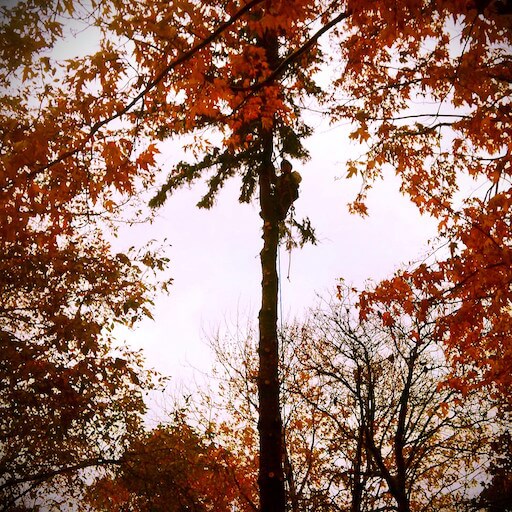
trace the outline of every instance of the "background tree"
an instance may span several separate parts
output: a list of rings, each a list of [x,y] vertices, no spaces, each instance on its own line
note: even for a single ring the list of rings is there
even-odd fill
[[[466,510],[468,501],[477,491],[479,482],[487,477],[490,461],[489,451],[493,433],[503,428],[507,421],[497,421],[495,405],[480,393],[474,392],[467,396],[441,384],[451,369],[443,354],[443,343],[435,337],[435,312],[422,322],[404,312],[394,321],[386,308],[359,323],[355,296],[345,287],[342,303],[335,300],[313,310],[303,322],[297,322],[282,330],[280,348],[280,374],[285,454],[286,509],[295,512],[310,510],[369,512],[376,509],[417,511]],[[254,329],[238,328],[225,339],[212,341],[220,363],[218,395],[215,407],[226,444],[242,447],[238,460],[243,460],[256,447],[256,388],[257,362]]]
[[[161,425],[135,439],[121,459],[116,474],[102,479],[89,489],[89,502],[95,510],[114,512],[128,511],[143,512],[221,511],[247,510],[247,503],[242,499],[244,478],[238,470],[236,460],[228,451],[215,443],[215,432],[201,433],[185,423],[182,413],[176,412],[172,423]]]
[[[422,288],[430,304],[448,303],[447,311],[438,318],[438,337],[443,336],[455,368],[451,384],[459,387],[488,386],[489,391],[510,398],[511,354],[511,243],[511,131],[510,104],[512,77],[511,48],[512,31],[510,2],[397,2],[383,0],[368,9],[364,3],[354,3],[347,24],[351,28],[350,35],[339,51],[345,72],[338,84],[343,95],[353,100],[334,107],[333,114],[341,119],[350,118],[354,122],[353,138],[367,145],[363,155],[348,164],[348,175],[362,175],[363,187],[352,208],[365,214],[364,200],[373,183],[387,172],[394,172],[401,180],[401,189],[422,211],[439,219],[440,246],[445,243],[445,250],[436,253],[436,259],[385,282],[376,291],[375,299],[388,297],[390,302],[399,296],[402,303],[415,300],[413,287]]]
[[[79,495],[87,480],[88,469],[96,467],[99,471],[116,462],[128,440],[140,429],[145,407],[143,400],[143,389],[151,384],[149,378],[142,370],[140,355],[118,351],[116,357],[109,352],[109,344],[102,338],[95,340],[97,346],[82,352],[79,346],[66,352],[40,344],[45,338],[35,341],[8,337],[4,331],[1,338],[2,362],[0,368],[2,385],[0,399],[2,413],[0,423],[0,444],[2,448],[0,460],[0,510],[10,511],[20,504],[33,502],[47,505]]]
[[[125,254],[114,254],[103,235],[107,226],[101,219],[118,211],[133,183],[134,175],[96,172],[93,154],[87,152],[64,159],[61,154],[84,135],[83,128],[69,116],[72,100],[61,89],[63,76],[45,52],[56,42],[63,28],[63,15],[73,15],[73,6],[40,2],[1,6],[0,42],[0,267],[0,509],[10,511],[29,503],[48,504],[79,493],[91,467],[104,467],[115,463],[127,442],[138,432],[145,409],[142,397],[145,388],[149,388],[153,376],[143,369],[141,355],[116,343],[111,329],[116,325],[131,326],[136,320],[148,314],[155,286],[147,275],[158,268],[163,269],[167,261],[150,248]]]
[[[388,508],[401,511],[457,509],[462,505],[488,464],[487,447],[494,415],[484,407],[485,399],[479,394],[464,397],[448,387],[440,387],[449,369],[444,359],[441,341],[435,338],[435,312],[420,322],[414,314],[405,314],[393,318],[385,308],[360,323],[349,290],[343,287],[343,299],[313,313],[302,328],[302,335],[296,342],[295,348],[304,371],[310,374],[309,386],[317,388],[320,398],[315,405],[330,419],[326,444],[332,457],[343,462],[331,469],[348,489],[352,512]],[[297,384],[297,393],[304,393]]]

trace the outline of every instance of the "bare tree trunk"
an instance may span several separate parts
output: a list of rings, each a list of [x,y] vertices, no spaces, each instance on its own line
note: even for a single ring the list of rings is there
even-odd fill
[[[260,512],[285,512],[286,504],[283,462],[283,429],[280,406],[279,353],[277,328],[278,314],[278,288],[277,257],[279,237],[279,222],[277,212],[277,200],[271,188],[276,178],[273,162],[274,138],[273,127],[262,131],[262,158],[259,170],[259,186],[261,214],[263,221],[263,248],[260,254],[262,274],[262,298],[259,316],[259,345],[258,349],[259,361],[258,381],[259,415],[258,427],[260,447],[259,472],[258,478],[260,502]],[[268,31],[260,42],[261,47],[265,50],[269,67],[274,70],[279,63],[277,35]]]
[[[356,451],[353,464],[353,469],[354,477],[353,475],[352,494],[350,512],[361,512],[363,491],[364,491],[364,485],[362,473],[364,439],[364,438],[364,423],[359,426]],[[360,419],[364,422],[364,416]],[[359,388],[359,382],[357,384]]]
[[[259,413],[258,427],[260,442],[259,476],[260,512],[285,512],[285,507],[282,434],[282,423],[280,407],[280,386],[278,374],[278,362],[279,364],[277,325],[278,291],[277,258],[279,230],[276,199],[273,195],[271,185],[275,177],[275,171],[272,161],[273,144],[272,133],[267,133],[263,139],[264,155],[259,180],[261,211],[263,222],[263,248],[260,254],[262,274],[262,300],[259,315],[259,370],[258,379]]]
[[[412,351],[408,363],[408,371],[406,381],[400,397],[400,404],[396,434],[394,438],[394,448],[397,470],[395,479],[396,483],[396,494],[393,495],[397,503],[397,508],[399,512],[410,512],[410,505],[406,489],[407,473],[406,463],[404,455],[405,447],[405,434],[408,408],[411,398],[411,390],[413,378],[413,373],[418,354],[417,345]]]

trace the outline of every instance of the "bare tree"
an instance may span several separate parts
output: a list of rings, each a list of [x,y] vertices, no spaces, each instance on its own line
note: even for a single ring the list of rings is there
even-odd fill
[[[383,311],[377,311],[361,321],[350,303],[350,294],[345,290],[344,300],[334,301],[312,312],[302,328],[300,340],[292,340],[302,370],[310,375],[310,384],[322,389],[322,399],[315,404],[330,420],[328,444],[344,463],[331,469],[350,490],[351,512],[375,510],[396,510],[400,512],[453,509],[467,497],[477,475],[482,473],[491,419],[486,400],[476,394],[465,396],[442,384],[449,372],[440,343],[434,336],[435,311],[420,320],[413,314],[393,319]],[[302,397],[311,392],[302,388],[305,381],[297,379],[295,391]]]

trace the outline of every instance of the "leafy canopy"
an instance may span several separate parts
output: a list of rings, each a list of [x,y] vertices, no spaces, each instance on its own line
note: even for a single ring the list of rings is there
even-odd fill
[[[508,2],[424,0],[335,1],[221,2],[74,2],[29,0],[3,10],[1,29],[1,214],[2,266],[17,279],[2,278],[2,328],[10,337],[19,335],[18,297],[23,293],[30,303],[23,307],[32,323],[47,314],[43,329],[55,328],[64,344],[59,318],[71,326],[78,310],[82,325],[92,328],[83,312],[93,313],[82,299],[92,287],[114,315],[140,309],[147,295],[131,266],[121,260],[116,273],[108,272],[117,263],[99,232],[87,228],[90,217],[118,211],[124,199],[154,182],[161,142],[172,136],[190,135],[189,150],[196,161],[179,163],[151,204],[162,204],[166,194],[200,179],[207,179],[209,188],[199,206],[210,207],[226,178],[242,176],[241,201],[248,201],[255,195],[260,162],[281,157],[306,158],[301,141],[310,131],[299,117],[303,100],[312,97],[322,104],[333,121],[349,119],[353,124],[352,138],[366,147],[363,156],[348,163],[347,175],[363,177],[363,189],[352,209],[365,214],[364,198],[373,182],[386,172],[394,172],[402,179],[402,189],[422,211],[439,218],[439,233],[450,249],[415,269],[399,273],[362,298],[363,311],[379,303],[389,304],[391,316],[445,304],[447,310],[437,320],[438,334],[444,338],[456,368],[471,366],[472,372],[455,372],[452,384],[460,387],[488,385],[506,394],[511,382],[511,300],[512,286],[510,157],[511,22]],[[99,49],[89,55],[58,62],[52,51],[68,30],[68,16],[94,27]],[[328,92],[313,81],[316,70],[337,61],[339,71]],[[459,185],[465,176],[484,182],[488,192],[460,198]],[[269,33],[277,34],[279,49],[272,63],[260,47]],[[275,140],[272,155],[263,154],[265,133],[271,128]],[[332,51],[321,51],[316,42],[329,28]],[[91,264],[91,251],[100,260]]]

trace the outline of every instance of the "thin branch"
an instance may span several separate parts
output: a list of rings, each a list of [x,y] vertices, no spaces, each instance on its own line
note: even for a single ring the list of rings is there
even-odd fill
[[[341,13],[330,21],[320,29],[309,39],[304,44],[281,61],[281,63],[262,81],[247,87],[240,87],[232,86],[232,89],[236,91],[249,91],[254,92],[273,82],[274,80],[284,74],[288,67],[296,61],[313,46],[315,45],[319,38],[337,24],[350,16],[350,11]]]
[[[189,60],[198,52],[212,43],[234,23],[255,6],[265,0],[251,0],[240,9],[226,21],[223,23],[206,38],[191,48],[169,64],[152,80],[127,104],[120,110],[108,117],[94,124],[85,138],[78,146],[62,154],[47,164],[30,173],[27,177],[31,178],[53,166],[72,156],[82,149],[85,145],[102,127],[111,122],[122,117],[134,106],[149,92],[153,89],[173,70],[180,65]]]
[[[83,469],[108,465],[121,465],[121,461],[114,459],[89,459],[76,464],[42,472],[37,474],[27,476],[19,478],[13,478],[6,481],[0,485],[0,491],[1,491],[7,488],[22,484],[32,482],[39,483],[45,481],[62,474],[71,473]]]

